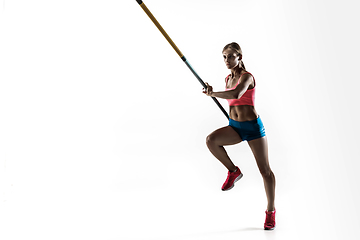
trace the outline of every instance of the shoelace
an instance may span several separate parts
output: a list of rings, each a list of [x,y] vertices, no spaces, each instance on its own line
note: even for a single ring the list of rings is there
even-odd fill
[[[265,223],[268,224],[273,224],[275,221],[275,213],[271,212],[267,212],[266,210],[266,219]]]
[[[231,173],[232,172],[228,171],[228,175],[226,181],[227,182],[230,178]]]
[[[231,174],[235,174],[237,172],[234,172],[228,171],[228,175],[227,180],[230,179]]]

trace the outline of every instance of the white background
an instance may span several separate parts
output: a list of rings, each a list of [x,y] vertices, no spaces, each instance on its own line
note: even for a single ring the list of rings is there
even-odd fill
[[[245,66],[255,76],[257,83],[256,108],[264,122],[269,142],[270,163],[276,177],[277,230],[270,232],[262,230],[266,200],[262,179],[247,143],[227,147],[229,155],[245,174],[243,178],[229,193],[220,190],[228,172],[209,152],[205,143],[206,136],[214,130],[227,124],[227,120],[210,98],[201,93],[202,87],[135,1],[100,0],[3,0],[0,22],[0,237],[5,240],[18,239],[218,239],[358,239],[360,193],[359,188],[358,126],[359,46],[359,4],[352,0],[336,1],[283,1],[208,0],[180,1],[148,0],[144,2],[174,41],[203,80],[213,85],[215,91],[223,90],[225,77],[229,72],[223,63],[221,51],[226,44],[236,40],[242,48]],[[227,110],[226,100],[219,100]]]

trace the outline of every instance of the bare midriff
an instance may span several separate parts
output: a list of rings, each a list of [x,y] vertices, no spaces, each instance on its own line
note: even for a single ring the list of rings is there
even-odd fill
[[[229,117],[234,120],[237,121],[241,122],[244,121],[249,121],[254,120],[258,118],[258,115],[254,107],[255,106],[245,105],[240,105],[236,106],[230,106]]]

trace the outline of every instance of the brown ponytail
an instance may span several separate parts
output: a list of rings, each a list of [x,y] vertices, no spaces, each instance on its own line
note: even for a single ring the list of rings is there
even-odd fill
[[[242,60],[242,52],[241,48],[238,43],[234,42],[227,44],[223,49],[224,52],[227,48],[230,48],[236,51],[239,57],[240,56],[241,56],[240,65],[241,63],[241,68],[242,68],[246,71],[245,65],[244,64]]]
[[[246,71],[247,71],[244,64],[242,60],[240,60],[241,62],[241,67]]]

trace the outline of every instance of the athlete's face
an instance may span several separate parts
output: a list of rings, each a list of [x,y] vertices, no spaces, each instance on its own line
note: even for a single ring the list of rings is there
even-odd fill
[[[223,55],[224,61],[228,69],[231,69],[237,66],[239,63],[241,59],[241,55],[239,56],[237,52],[234,50],[230,48],[228,48],[223,51]]]

